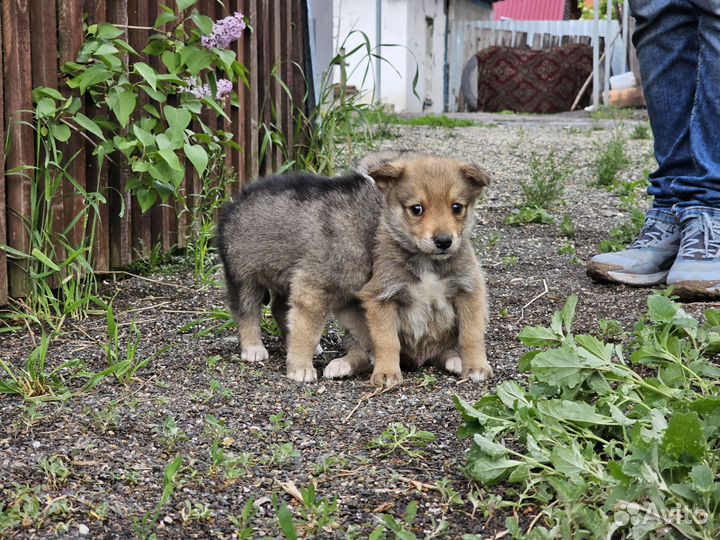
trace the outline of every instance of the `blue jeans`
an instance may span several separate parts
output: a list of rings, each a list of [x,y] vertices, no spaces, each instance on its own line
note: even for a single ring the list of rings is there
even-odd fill
[[[694,212],[712,209],[707,213],[715,214],[720,212],[720,2],[716,0],[630,0],[631,12],[637,20],[633,40],[637,49],[644,92],[651,125],[655,138],[655,156],[659,166],[650,176],[651,185],[647,192],[654,197],[654,206],[664,208],[675,207],[676,213],[685,214],[683,210],[692,208]]]

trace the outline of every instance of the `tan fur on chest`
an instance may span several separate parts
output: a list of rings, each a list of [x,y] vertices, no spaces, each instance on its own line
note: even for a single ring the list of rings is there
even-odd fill
[[[424,358],[431,358],[438,354],[451,343],[456,333],[456,317],[453,300],[450,296],[447,280],[441,278],[431,270],[427,270],[421,273],[417,282],[407,285],[407,299],[408,303],[399,310],[399,333],[405,349],[412,356]]]

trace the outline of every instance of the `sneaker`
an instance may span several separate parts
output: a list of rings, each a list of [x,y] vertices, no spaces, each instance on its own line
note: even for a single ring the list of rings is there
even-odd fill
[[[690,209],[680,212],[682,235],[680,248],[676,259],[667,277],[667,285],[674,285],[674,293],[683,299],[715,298],[720,297],[720,212],[713,209],[707,212],[696,209]]]
[[[587,266],[587,275],[596,280],[620,283],[636,286],[651,286],[664,282],[678,252],[680,241],[680,226],[674,213],[670,209],[654,208],[647,212],[643,228],[638,237],[623,251],[594,255]]]

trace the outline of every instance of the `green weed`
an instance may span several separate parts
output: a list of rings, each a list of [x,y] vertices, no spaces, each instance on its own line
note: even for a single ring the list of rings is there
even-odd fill
[[[560,226],[560,231],[562,235],[567,238],[571,238],[575,236],[576,229],[571,216],[566,214],[562,219]]]
[[[156,434],[161,443],[172,450],[180,442],[187,440],[188,438],[184,431],[178,426],[174,416],[167,416],[161,425],[159,425],[152,428],[152,432]]]
[[[437,115],[430,114],[411,118],[394,117],[393,122],[397,124],[413,126],[424,126],[438,128],[452,128],[473,127],[478,125],[478,123],[469,119],[453,118],[443,114]]]
[[[57,455],[52,455],[52,456],[42,458],[39,463],[40,469],[46,475],[48,486],[54,489],[66,483],[71,473],[64,458]]]
[[[289,509],[283,502],[278,509],[278,523],[283,534],[286,539],[299,539],[298,529],[302,530],[304,538],[312,538],[324,532],[328,533],[339,526],[338,517],[339,501],[337,496],[331,500],[318,498],[315,484],[311,483],[306,487],[299,490],[301,497],[301,503],[297,509],[298,517],[296,521]]]
[[[608,187],[614,185],[618,180],[618,174],[631,163],[625,152],[626,140],[619,129],[613,132],[610,139],[604,147],[600,155],[595,163],[596,177],[596,185],[603,187]]]
[[[240,516],[230,516],[229,520],[235,529],[235,534],[238,540],[251,540],[254,536],[255,532],[251,525],[251,523],[255,515],[256,511],[254,504],[254,500],[251,496],[243,507],[243,510]]]
[[[562,157],[557,156],[553,151],[546,156],[533,155],[529,163],[530,175],[529,181],[520,181],[524,199],[521,207],[536,207],[548,209],[552,208],[563,195],[566,183],[571,171],[568,165],[569,155]]]
[[[636,124],[630,135],[630,139],[641,140],[651,139],[651,133],[649,124],[645,123],[639,123],[641,124]]]
[[[638,208],[633,208],[630,215],[630,219],[616,227],[612,227],[610,233],[610,240],[601,241],[597,250],[601,253],[613,252],[622,250],[638,236],[644,224],[645,218],[645,213]]]
[[[517,209],[507,216],[504,223],[511,225],[519,225],[533,223],[551,224],[555,222],[555,217],[550,212],[543,208],[539,207],[526,207]]]
[[[624,346],[604,342],[594,336],[572,334],[578,297],[570,296],[562,310],[554,313],[550,326],[526,327],[518,337],[531,350],[520,359],[519,368],[528,375],[527,389],[514,381],[506,381],[473,405],[456,396],[456,405],[465,422],[459,434],[472,440],[465,471],[468,477],[487,487],[503,482],[512,489],[503,493],[503,502],[516,516],[526,512],[541,515],[531,538],[601,538],[620,537],[632,540],[662,536],[708,540],[720,535],[720,465],[715,450],[720,442],[720,369],[712,359],[720,349],[720,310],[708,309],[701,324],[666,296],[657,294],[649,297],[647,313],[638,321],[630,341]],[[505,524],[513,537],[527,538],[515,517],[508,517]]]
[[[169,502],[175,489],[175,485],[177,474],[183,463],[182,457],[178,456],[172,461],[167,464],[164,470],[163,481],[163,491],[159,500],[154,509],[146,513],[140,518],[133,518],[132,530],[135,536],[141,540],[145,540],[154,536],[154,531],[157,525],[161,511]]]
[[[436,437],[430,432],[419,430],[414,425],[406,426],[401,423],[391,423],[386,430],[382,432],[379,436],[369,443],[368,447],[372,449],[379,449],[384,457],[399,451],[405,453],[408,457],[415,458],[420,457],[423,453],[423,449],[430,443],[435,441]]]

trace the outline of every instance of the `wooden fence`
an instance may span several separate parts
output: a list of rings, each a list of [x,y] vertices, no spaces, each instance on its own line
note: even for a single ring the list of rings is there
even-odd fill
[[[173,0],[2,0],[0,58],[4,75],[0,85],[0,141],[8,141],[8,153],[4,155],[5,146],[0,143],[0,162],[5,163],[0,179],[0,244],[28,253],[29,240],[23,218],[30,214],[31,175],[22,176],[5,173],[14,168],[34,164],[36,151],[34,130],[21,122],[30,120],[33,87],[46,86],[63,90],[64,80],[58,71],[61,64],[75,59],[83,43],[83,23],[112,22],[125,28],[130,45],[141,51],[161,4],[174,8]],[[298,66],[310,74],[306,0],[199,0],[197,7],[202,14],[218,19],[238,11],[247,16],[255,31],[246,30],[243,38],[232,44],[240,62],[249,69],[249,88],[237,83],[239,107],[225,106],[231,121],[207,117],[210,126],[232,132],[242,152],[230,152],[226,159],[239,175],[240,184],[233,186],[234,192],[246,181],[280,166],[282,157],[277,149],[270,152],[262,164],[259,158],[261,135],[257,130],[261,124],[271,122],[271,112],[274,108],[292,148],[293,118],[290,99],[270,74],[274,66],[281,66],[280,75],[292,92],[294,104],[301,103],[306,92],[306,81]],[[81,152],[71,166],[74,178],[89,191],[100,191],[106,194],[109,203],[102,207],[95,251],[96,270],[103,271],[128,265],[144,250],[159,244],[164,250],[183,243],[183,232],[188,225],[186,216],[179,217],[172,205],[159,205],[144,214],[124,188],[125,178],[112,167],[98,173],[90,144],[77,134],[67,144],[66,155]],[[8,297],[23,296],[25,276],[22,266],[0,251],[0,304],[6,304]],[[64,228],[85,204],[68,183],[56,205],[56,227]],[[199,193],[199,178],[189,171],[184,184],[185,195]],[[146,60],[159,69],[158,58]],[[78,227],[72,235],[82,235],[85,231]],[[124,204],[127,210],[122,218],[120,210]]]

